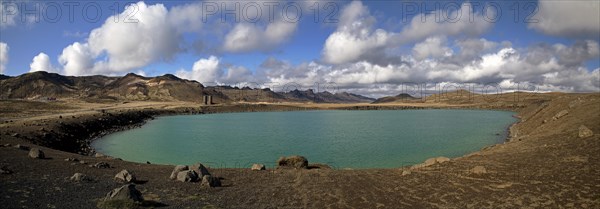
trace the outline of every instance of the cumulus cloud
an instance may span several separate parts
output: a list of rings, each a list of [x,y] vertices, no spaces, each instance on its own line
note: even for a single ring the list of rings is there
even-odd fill
[[[373,61],[379,57],[386,56],[385,50],[396,48],[404,44],[410,43],[423,40],[433,36],[443,37],[450,36],[463,36],[468,37],[480,35],[488,30],[494,23],[486,21],[483,15],[475,12],[472,5],[468,3],[461,4],[459,9],[452,11],[447,15],[450,19],[446,21],[440,21],[435,18],[438,16],[446,16],[447,11],[439,10],[426,14],[419,14],[413,17],[408,25],[404,26],[400,32],[390,32],[383,29],[374,29],[376,20],[370,13],[367,7],[363,5],[360,1],[353,1],[342,10],[340,16],[340,20],[336,31],[331,34],[326,41],[322,53],[323,61],[330,64],[341,64],[359,61]],[[425,52],[426,44],[434,44],[433,41],[439,41],[435,39],[430,39],[428,43],[423,43],[416,48],[416,53]],[[421,54],[424,56],[428,56],[432,54]]]
[[[474,6],[469,3],[463,3],[458,10],[451,11],[447,16],[448,11],[441,10],[437,10],[431,13],[426,14],[422,13],[413,17],[408,25],[403,28],[396,41],[403,43],[422,40],[433,35],[438,35],[453,36],[457,35],[466,36],[475,36],[483,34],[493,26],[493,22],[485,19],[484,14],[475,12]],[[446,21],[435,20],[439,16],[443,17],[448,16]],[[490,12],[489,11],[488,16],[492,16],[496,15]]]
[[[194,63],[191,70],[187,70],[183,69],[177,71],[176,76],[183,78],[197,81],[206,85],[219,85],[223,84],[228,85],[235,85],[239,83],[246,83],[254,81],[252,71],[244,67],[240,66],[236,66],[224,63],[220,59],[215,56],[211,56],[208,58],[202,58]]]
[[[128,23],[123,21],[115,22],[113,18],[108,18],[101,27],[93,30],[90,35],[88,41],[91,52],[97,56],[106,53],[108,60],[105,62],[109,71],[124,72],[133,69],[145,66],[153,62],[161,60],[170,60],[179,50],[180,35],[175,32],[175,28],[167,19],[168,13],[167,9],[161,4],[147,6],[144,2],[138,2],[136,5],[138,11],[133,10],[136,7],[130,7],[122,14],[134,14],[132,18],[136,19],[138,23]]]
[[[59,57],[59,62],[63,67],[63,73],[67,75],[88,75],[98,73],[94,68],[94,57],[89,48],[88,44],[86,43],[83,44],[78,42],[75,42],[64,49]]]
[[[545,34],[564,37],[584,38],[597,38],[600,33],[600,5],[600,1],[566,1],[544,0],[540,0],[538,4],[539,11],[532,17],[529,27],[541,32]]]
[[[326,41],[322,52],[324,61],[331,64],[340,64],[358,60],[365,54],[367,54],[384,46],[388,43],[389,38],[393,35],[384,30],[380,29],[373,30],[373,26],[375,22],[375,18],[370,15],[368,8],[359,1],[353,1],[341,11],[339,23],[336,31],[329,36]]]
[[[420,60],[431,57],[432,58],[437,58],[445,56],[449,56],[452,55],[452,50],[448,47],[446,47],[446,37],[435,36],[437,37],[431,37],[420,43],[415,44],[413,48],[413,55],[416,59]]]
[[[50,72],[56,72],[55,68],[52,65],[50,61],[50,59],[48,55],[44,53],[39,53],[38,55],[34,57],[32,62],[30,65],[30,70],[29,72],[43,71]]]
[[[124,17],[133,14],[133,16],[127,20],[114,21],[114,16],[106,19],[102,26],[91,31],[86,43],[76,42],[63,49],[63,53],[59,57],[59,61],[63,66],[65,73],[71,75],[106,74],[117,74],[135,70],[156,62],[172,60],[177,53],[181,52],[182,33],[199,30],[202,25],[200,13],[201,8],[199,3],[187,4],[173,7],[170,11],[162,4],[147,5],[143,2],[138,2],[121,13],[118,17]]]
[[[211,56],[207,59],[200,59],[194,63],[191,71],[180,70],[175,74],[179,77],[187,79],[195,80],[201,83],[212,83],[217,82],[217,78],[221,76],[223,72],[222,71],[219,65],[220,61],[216,56]]]
[[[262,51],[270,51],[281,45],[283,43],[289,40],[296,30],[297,26],[297,22],[289,22],[282,20],[278,20],[261,27],[256,24],[244,23],[238,23],[225,37],[223,45],[223,50],[229,52],[239,52]]]
[[[9,51],[9,47],[6,43],[2,42],[0,42],[0,74],[3,74],[5,70],[6,64],[8,63],[9,59],[9,54],[8,56]]]
[[[363,60],[346,64],[330,65],[311,62],[292,65],[284,61],[269,58],[261,66],[264,76],[270,81],[282,84],[291,83],[297,83],[306,88],[313,86],[315,82],[323,84],[332,83],[338,86],[340,90],[356,92],[375,97],[396,94],[408,85],[424,84],[431,89],[440,88],[431,85],[436,84],[450,86],[454,88],[474,84],[481,86],[489,85],[498,87],[502,91],[521,90],[525,87],[536,87],[531,90],[546,91],[564,91],[587,92],[600,90],[599,75],[599,69],[591,70],[585,67],[585,62],[598,58],[597,52],[598,43],[592,40],[577,42],[570,46],[560,45],[534,45],[530,47],[521,49],[512,47],[509,42],[494,42],[483,39],[467,39],[454,42],[454,46],[439,37],[434,37],[417,44],[413,55],[401,56],[405,63],[380,65]],[[566,53],[574,54],[573,58],[563,55]],[[450,48],[454,48],[459,51],[449,53]],[[425,46],[436,46],[434,51]],[[421,59],[423,54],[427,54],[427,59]],[[419,47],[427,50],[419,51]]]

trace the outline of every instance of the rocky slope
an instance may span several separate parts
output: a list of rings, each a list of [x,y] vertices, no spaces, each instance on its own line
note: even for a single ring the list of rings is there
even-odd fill
[[[303,102],[326,103],[349,103],[370,102],[374,100],[370,98],[345,92],[333,94],[326,92],[320,92],[316,93],[311,90],[303,91],[296,90],[289,92],[274,92],[269,89],[253,89],[246,87],[242,88],[226,86],[205,87],[198,82],[182,79],[170,74],[154,77],[145,77],[131,73],[122,77],[94,76],[63,76],[55,73],[39,72],[33,72],[14,77],[0,75],[0,99],[52,100],[56,98],[71,98],[95,102],[100,100],[109,101],[183,101],[202,102],[203,95],[213,95],[213,102],[218,104],[236,102]]]

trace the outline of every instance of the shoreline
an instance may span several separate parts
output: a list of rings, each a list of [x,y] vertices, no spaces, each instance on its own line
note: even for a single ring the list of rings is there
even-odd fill
[[[162,113],[151,115],[153,117],[144,119],[142,122],[124,127],[120,128],[102,131],[102,134],[88,140],[88,146],[90,151],[89,155],[91,156],[97,153],[114,158],[122,159],[129,162],[136,163],[145,163],[143,162],[130,161],[116,156],[112,156],[101,152],[97,152],[92,146],[93,142],[103,137],[114,133],[131,130],[131,129],[140,128],[150,120],[154,120],[160,117],[197,115],[212,114],[248,113],[255,112],[285,112],[292,111],[290,112],[299,111],[299,112],[306,111],[329,111],[333,110],[354,111],[393,111],[416,110],[470,110],[493,111],[501,111],[515,113],[511,116],[517,120],[504,128],[502,133],[503,139],[493,144],[478,148],[477,150],[468,152],[460,156],[449,158],[451,159],[462,158],[460,157],[468,156],[473,154],[498,145],[510,142],[511,138],[511,129],[520,122],[520,118],[515,116],[519,114],[513,110],[497,110],[491,109],[471,108],[467,107],[463,108],[435,108],[417,107],[419,108],[398,106],[390,109],[315,109],[272,111],[268,110],[258,111],[247,111],[225,112],[213,112],[209,113],[199,112],[192,114],[183,114],[175,112],[167,113]],[[408,164],[397,167],[379,167],[357,168],[333,168],[336,169],[400,169],[410,167],[419,164],[417,161],[415,164]],[[169,163],[160,165],[169,165],[174,166],[178,164]],[[221,167],[224,168],[235,169],[240,167]],[[439,156],[430,156],[433,157],[441,157]]]
[[[389,207],[413,208],[466,207],[484,208],[501,206],[511,208],[534,207],[562,207],[595,208],[600,206],[597,175],[600,171],[599,157],[600,147],[600,94],[535,94],[521,105],[506,102],[462,104],[393,104],[380,106],[367,104],[324,105],[320,104],[275,105],[245,104],[240,105],[200,107],[193,104],[161,103],[145,103],[110,105],[90,104],[91,108],[44,110],[44,106],[38,107],[45,115],[11,112],[22,119],[14,121],[5,121],[0,124],[0,151],[0,167],[13,173],[0,175],[0,194],[4,197],[0,203],[10,208],[33,208],[49,205],[59,208],[94,208],[106,193],[119,186],[113,179],[115,174],[124,168],[133,172],[144,182],[136,185],[146,199],[162,203],[169,208],[201,208],[205,206],[223,208],[317,208],[326,205],[337,208],[356,207],[364,208]],[[305,110],[310,109],[334,110],[339,109],[408,109],[404,105],[411,108],[495,110],[514,112],[519,120],[508,127],[507,141],[483,148],[459,157],[428,164],[389,168],[328,169],[324,168],[291,170],[268,167],[266,171],[253,171],[249,168],[209,168],[211,173],[221,178],[222,188],[201,188],[198,183],[184,183],[167,179],[173,169],[172,165],[149,164],[125,161],[106,156],[77,155],[82,143],[100,135],[138,127],[154,117],[207,113]],[[14,144],[43,149],[48,159],[30,159],[24,149],[14,148]],[[83,173],[93,178],[92,182],[74,182],[67,180],[75,173]],[[578,136],[578,128],[585,125],[594,133],[584,138]],[[92,165],[102,162],[110,164],[110,168],[97,168]],[[511,102],[511,94],[504,96]],[[72,158],[79,161],[65,161]]]

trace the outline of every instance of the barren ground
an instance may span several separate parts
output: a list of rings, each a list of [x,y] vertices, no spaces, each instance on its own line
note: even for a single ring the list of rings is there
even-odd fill
[[[141,181],[136,185],[147,201],[141,207],[197,208],[519,208],[600,208],[600,111],[600,94],[524,94],[512,93],[492,97],[488,96],[450,97],[432,99],[422,102],[402,102],[390,104],[236,104],[202,107],[193,103],[165,102],[91,103],[76,101],[39,102],[13,100],[0,102],[0,144],[11,144],[7,147],[0,147],[0,166],[10,169],[12,174],[0,174],[0,205],[4,208],[95,208],[106,193],[121,185],[113,181],[113,176],[124,168],[133,171]],[[417,169],[410,168],[345,170],[337,169],[283,170],[270,168],[266,171],[252,171],[248,168],[209,168],[212,174],[222,178],[223,187],[203,188],[197,183],[183,183],[168,179],[173,165],[139,164],[106,157],[95,157],[63,151],[62,143],[86,141],[73,132],[91,133],[95,130],[64,130],[65,125],[82,124],[91,121],[101,121],[89,127],[106,130],[104,119],[117,118],[128,112],[160,111],[151,114],[179,114],[239,111],[276,111],[314,109],[402,109],[407,108],[475,108],[513,110],[522,120],[511,128],[511,137],[508,141],[447,162]],[[15,143],[38,148],[38,144],[47,144],[51,147],[40,147],[49,159],[32,159],[27,156],[28,151],[14,148]],[[93,182],[72,182],[68,178],[78,171],[94,178]],[[580,125],[584,125],[594,132],[593,136],[582,138],[578,136]],[[87,166],[101,161],[109,163],[112,167],[106,169],[92,168]],[[487,173],[475,174],[469,170],[476,166],[484,166]],[[76,158],[87,163],[63,161],[65,158]],[[554,119],[560,111],[567,111],[567,115]],[[49,143],[44,140],[64,140],[60,143]],[[48,138],[39,138],[45,133]]]

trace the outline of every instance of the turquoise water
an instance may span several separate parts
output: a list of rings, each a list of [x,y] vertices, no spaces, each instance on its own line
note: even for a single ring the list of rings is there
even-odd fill
[[[292,155],[303,155],[311,162],[325,163],[337,168],[387,168],[404,166],[419,163],[428,158],[437,156],[458,157],[486,146],[503,142],[506,137],[508,127],[516,121],[511,112],[503,111],[467,110],[396,110],[358,111],[330,110],[323,111],[273,112],[234,113],[159,117],[139,128],[112,134],[95,141],[92,146],[99,152],[126,160],[138,162],[150,162],[160,164],[191,164],[199,161],[214,167],[248,167],[253,163],[263,163],[269,167],[273,166],[278,157]]]

